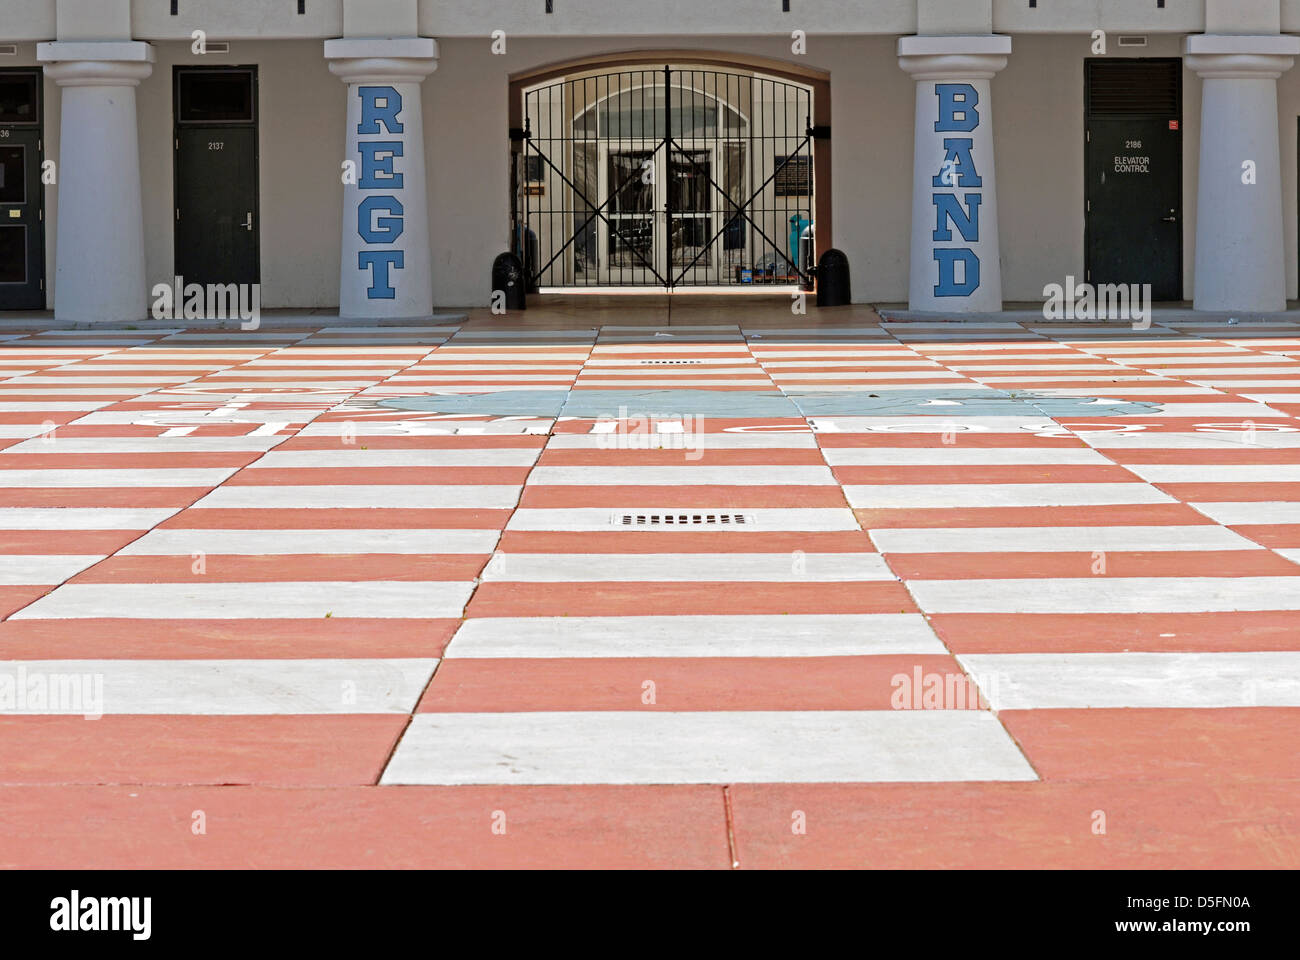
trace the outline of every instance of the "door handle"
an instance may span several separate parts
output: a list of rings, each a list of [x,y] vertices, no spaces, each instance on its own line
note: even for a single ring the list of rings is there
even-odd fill
[[[1161,218],[1163,222],[1177,222],[1177,216],[1169,216],[1167,217]]]
[[[252,213],[248,212],[246,215],[246,219],[242,226],[247,230],[251,232],[253,228],[252,223]]]

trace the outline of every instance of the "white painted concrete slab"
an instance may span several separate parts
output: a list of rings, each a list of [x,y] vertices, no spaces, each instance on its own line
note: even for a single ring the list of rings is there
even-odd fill
[[[920,614],[821,615],[741,616],[710,615],[617,617],[470,618],[464,622],[443,655],[448,658],[669,657],[803,657],[914,654],[944,655],[947,651]]]
[[[716,465],[700,462],[692,465],[675,466],[542,466],[534,469],[528,479],[529,485],[573,485],[586,486],[609,485],[666,485],[671,486],[714,485],[735,486],[832,485],[836,483],[829,468],[821,466],[784,466]]]
[[[0,469],[0,488],[74,488],[85,487],[122,488],[160,487],[214,487],[237,472],[239,468],[168,468],[146,469],[20,469]]]
[[[896,579],[878,553],[833,554],[829,553],[779,554],[738,553],[697,554],[569,554],[497,553],[482,574],[482,581],[539,582],[831,582],[890,580]]]
[[[960,528],[884,528],[871,530],[871,538],[882,553],[1049,552],[1259,550],[1259,545],[1223,527],[1212,524],[1183,526],[1119,526]]]
[[[25,555],[0,553],[0,585],[33,585],[58,584],[103,559],[105,555]]]
[[[21,530],[147,530],[178,512],[180,508],[81,508],[56,507],[52,508],[0,508],[0,529]]]
[[[978,447],[961,447],[959,442],[949,446],[929,448],[849,447],[822,447],[822,453],[828,464],[835,466],[950,466],[1044,464],[1061,465],[1088,465],[1113,463],[1110,459],[1089,448],[1027,447],[988,448]]]
[[[325,485],[299,486],[235,486],[218,488],[197,502],[193,508],[262,508],[271,509],[302,508],[460,508],[505,509],[516,505],[521,487],[514,485]]]
[[[616,513],[677,513],[692,514],[716,512],[697,508],[681,508],[671,506],[671,496],[665,494],[662,499],[617,510],[593,508],[540,509],[536,508],[520,508],[513,513],[505,529],[516,531],[603,531],[620,530],[634,536],[638,528],[615,527],[610,517]],[[746,530],[767,531],[840,531],[861,529],[850,508],[745,508],[728,510],[754,517],[753,526],[733,528],[735,536],[742,536]],[[667,532],[675,530],[715,530],[719,536],[728,535],[727,529],[672,524],[639,528],[654,532]]]
[[[142,619],[266,619],[344,617],[373,618],[459,618],[474,586],[469,582],[420,581],[380,581],[358,582],[311,581],[234,583],[221,582],[153,583],[145,591],[139,583],[65,584],[12,615],[11,619],[64,619],[130,617]]]
[[[618,711],[493,714],[424,713],[416,715],[380,781],[384,784],[618,784],[784,782],[932,782],[962,780],[1033,780],[1037,777],[998,721],[987,711],[864,711],[659,713],[648,710],[640,712]]]
[[[497,530],[454,529],[446,530],[424,529],[415,530],[397,529],[320,529],[288,530],[162,529],[152,531],[122,548],[117,555],[191,555],[195,552],[216,555],[444,554],[490,554],[500,537]]]
[[[1300,707],[1300,652],[1271,651],[1267,652],[1009,654],[964,655],[957,659],[978,681],[992,709],[1131,708]]]
[[[1157,577],[1123,578],[1101,575],[1088,578],[1046,578],[967,580],[909,580],[908,587],[919,606],[927,613],[1151,613],[1300,610],[1300,576],[1264,577]]]
[[[1198,502],[1189,504],[1202,514],[1219,523],[1230,525],[1300,524],[1300,502],[1254,501],[1243,502]]]
[[[362,449],[362,444],[350,444],[337,449],[272,451],[251,464],[248,469],[304,468],[454,467],[508,467],[531,466],[540,454],[540,448],[488,448],[484,447],[416,449]]]
[[[1176,502],[1173,498],[1146,484],[1135,483],[1012,483],[844,485],[844,492],[853,508],[881,508],[1059,506],[1114,504],[1143,504]]]

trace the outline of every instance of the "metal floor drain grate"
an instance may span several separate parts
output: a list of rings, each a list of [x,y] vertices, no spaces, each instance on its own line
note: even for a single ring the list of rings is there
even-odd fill
[[[701,365],[704,361],[697,359],[643,359],[638,361],[638,365]]]
[[[634,513],[615,512],[611,517],[612,524],[621,527],[631,527],[635,528],[657,526],[693,527],[700,526],[754,526],[756,517],[748,514],[724,512]]]

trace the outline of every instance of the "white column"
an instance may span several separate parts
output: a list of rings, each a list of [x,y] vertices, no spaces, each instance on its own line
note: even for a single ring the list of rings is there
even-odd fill
[[[1300,38],[1279,35],[1261,36],[1196,35],[1186,38],[1186,66],[1203,78],[1202,91],[1194,286],[1194,306],[1197,310],[1259,312],[1283,311],[1286,305],[1282,191],[1276,78],[1292,66],[1294,54],[1300,53]]]
[[[355,175],[344,178],[339,303],[342,318],[418,318],[432,315],[432,284],[420,82],[437,67],[437,44],[432,38],[349,38],[324,41],[331,72],[347,83],[347,119],[344,160],[351,161]]]
[[[75,322],[135,321],[147,317],[147,289],[135,87],[152,73],[153,48],[139,41],[101,41],[97,42],[50,42],[38,44],[38,58],[46,63],[44,71],[61,89],[60,145],[57,166],[58,203],[55,312],[57,320]]]
[[[962,313],[1001,311],[1002,299],[990,79],[1006,65],[1011,48],[1011,37],[996,35],[971,36],[910,36],[899,38],[899,65],[916,79],[912,224],[910,262],[909,305],[911,310]]]

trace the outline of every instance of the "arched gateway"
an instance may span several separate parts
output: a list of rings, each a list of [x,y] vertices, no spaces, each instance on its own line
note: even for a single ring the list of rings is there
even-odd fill
[[[534,288],[774,288],[805,283],[817,247],[829,247],[829,80],[813,71],[794,71],[788,65],[645,51],[634,56],[559,66],[511,78],[512,236]]]

